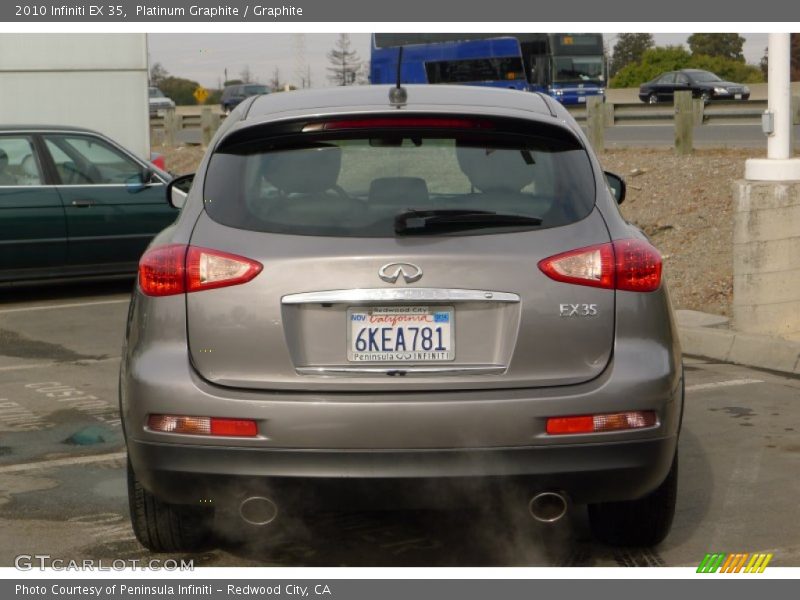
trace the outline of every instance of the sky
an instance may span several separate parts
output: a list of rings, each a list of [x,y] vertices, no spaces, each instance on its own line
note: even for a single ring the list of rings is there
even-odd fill
[[[279,69],[281,81],[300,86],[300,65],[305,63],[310,69],[312,87],[325,87],[331,85],[327,79],[327,52],[332,49],[339,33],[280,34],[270,33],[239,34],[217,33],[174,33],[164,34],[150,33],[148,37],[149,64],[160,63],[172,75],[197,81],[206,88],[217,88],[225,79],[225,69],[229,79],[236,79],[244,69],[249,69],[253,80],[266,84],[272,77],[275,69]],[[743,33],[746,40],[743,51],[747,62],[758,65],[767,45],[767,33],[751,34]],[[361,59],[368,60],[370,51],[370,34],[353,32],[350,36],[352,49],[357,51]],[[685,44],[690,33],[658,33],[653,35],[657,45],[672,45]],[[607,33],[605,37],[609,47],[613,48],[617,34]],[[296,48],[305,46],[305,61],[298,61]],[[304,37],[304,45],[298,42]]]

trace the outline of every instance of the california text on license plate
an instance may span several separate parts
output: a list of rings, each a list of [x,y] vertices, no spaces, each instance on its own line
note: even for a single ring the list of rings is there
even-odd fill
[[[401,307],[352,307],[347,310],[348,334],[347,351],[349,362],[417,362],[450,361],[455,359],[454,334],[454,308],[450,306],[403,306]]]

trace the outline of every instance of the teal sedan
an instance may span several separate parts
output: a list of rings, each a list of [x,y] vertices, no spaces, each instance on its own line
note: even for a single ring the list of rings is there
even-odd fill
[[[60,127],[13,126],[0,128],[0,285],[72,279],[106,279],[135,275],[139,258],[153,237],[176,219],[178,211],[166,202],[164,188],[172,177],[101,134],[84,129]]]

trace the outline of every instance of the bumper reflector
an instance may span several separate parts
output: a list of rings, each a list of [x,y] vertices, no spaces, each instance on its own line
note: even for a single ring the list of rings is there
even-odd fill
[[[621,413],[547,418],[546,433],[552,435],[588,433],[625,430],[651,427],[656,425],[656,416],[654,411],[633,411]]]
[[[249,420],[220,418],[170,415],[148,415],[148,426],[151,430],[169,433],[237,437],[257,437],[257,425],[255,421]]]

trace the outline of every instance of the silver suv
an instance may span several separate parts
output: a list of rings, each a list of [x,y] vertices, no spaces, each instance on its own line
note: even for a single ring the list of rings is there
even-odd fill
[[[408,502],[427,505],[466,489],[497,489],[540,521],[560,520],[570,503],[586,505],[595,536],[611,544],[652,545],[669,532],[676,500],[677,446],[683,403],[681,356],[658,251],[617,210],[625,189],[619,177],[605,174],[582,132],[564,108],[545,96],[505,90],[452,86],[371,86],[259,96],[243,101],[216,134],[186,196],[188,178],[175,180],[166,191],[172,203],[183,205],[179,219],[156,238],[140,261],[138,285],[131,301],[121,379],[121,406],[129,456],[129,497],[134,530],[142,544],[155,551],[191,550],[207,542],[214,511],[232,512],[253,525],[269,523],[300,498],[330,505],[334,497],[381,507]]]

